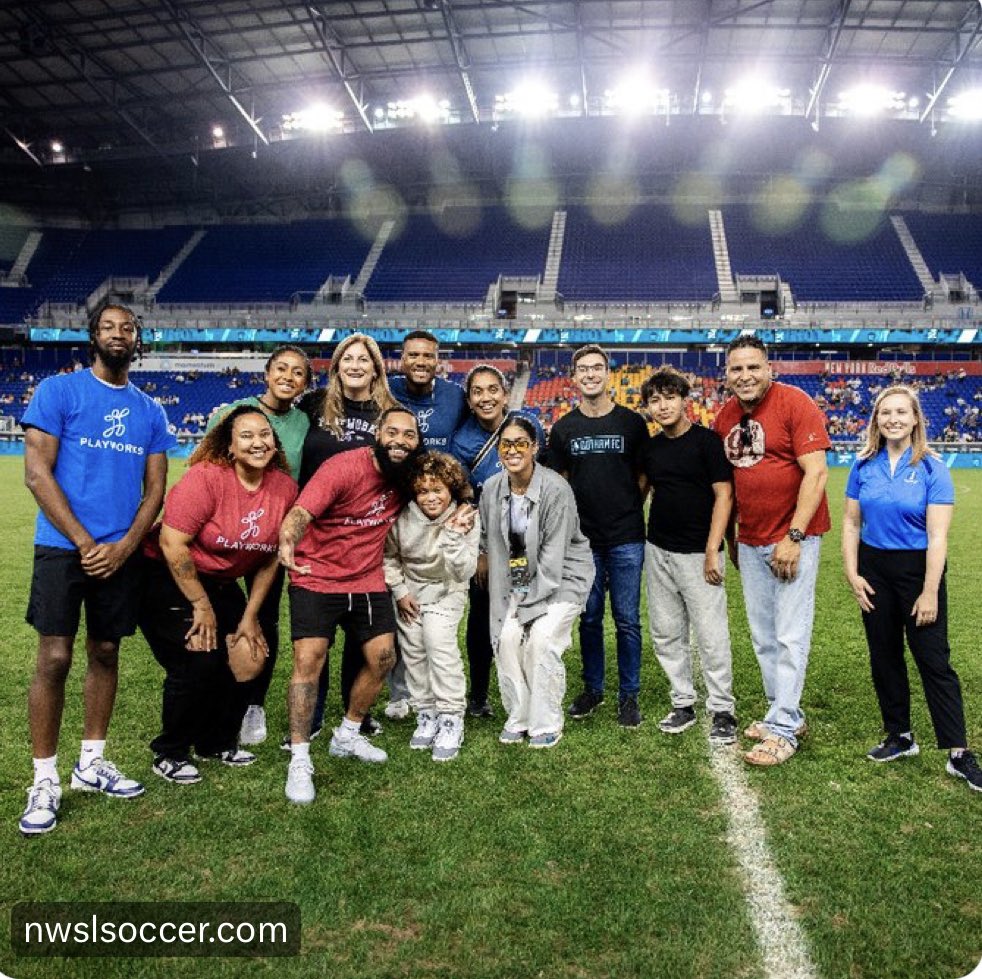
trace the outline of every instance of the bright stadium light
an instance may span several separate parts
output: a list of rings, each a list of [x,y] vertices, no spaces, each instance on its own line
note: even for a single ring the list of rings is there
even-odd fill
[[[225,135],[223,127],[219,125],[213,126],[211,131],[212,135],[215,140],[223,140]]]
[[[402,121],[416,119],[429,124],[440,122],[448,123],[451,111],[451,104],[448,99],[435,100],[431,95],[424,93],[408,99],[394,100],[387,103],[386,114],[390,121]]]
[[[531,118],[540,118],[557,112],[559,101],[557,94],[540,81],[532,80],[520,84],[510,92],[495,95],[495,114],[500,115],[521,115]]]
[[[948,114],[952,117],[969,121],[982,120],[982,89],[973,89],[964,91],[949,98],[948,103]]]
[[[282,120],[282,126],[285,131],[295,131],[302,130],[318,132],[325,132],[333,130],[340,130],[343,120],[343,112],[332,109],[322,103],[318,103],[303,110],[283,115]]]
[[[61,154],[64,150],[64,146],[59,140],[55,140],[51,142],[50,148],[52,152],[56,154]]]
[[[888,111],[899,111],[906,108],[906,93],[888,89],[882,85],[862,84],[840,93],[838,103],[843,113],[861,117],[870,117]]]
[[[604,94],[606,107],[609,111],[630,116],[637,116],[665,109],[669,103],[669,89],[655,87],[643,72],[634,72],[625,77],[613,88],[606,90]]]
[[[764,79],[750,77],[725,90],[724,106],[738,113],[754,114],[777,108],[790,108],[790,90],[778,87]]]

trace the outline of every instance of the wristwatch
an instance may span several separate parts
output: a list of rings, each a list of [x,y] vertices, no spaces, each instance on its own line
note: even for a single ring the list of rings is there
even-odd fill
[[[793,543],[800,544],[805,538],[805,533],[799,529],[793,527],[788,531],[787,535]]]

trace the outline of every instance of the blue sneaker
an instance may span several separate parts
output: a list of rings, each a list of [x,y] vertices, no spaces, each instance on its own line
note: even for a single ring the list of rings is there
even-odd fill
[[[867,752],[867,759],[880,763],[893,761],[906,756],[915,756],[919,754],[919,747],[912,737],[890,733],[882,742]]]
[[[119,798],[134,798],[143,794],[145,790],[143,785],[122,775],[113,763],[98,757],[89,765],[83,769],[77,763],[71,776],[71,788],[77,791],[100,792],[109,796]]]
[[[550,732],[538,735],[530,738],[529,743],[529,748],[539,749],[552,748],[560,741],[563,735],[561,730],[556,732]]]
[[[523,731],[518,732],[507,729],[503,729],[500,733],[498,739],[501,744],[517,744],[523,742],[527,733]]]
[[[61,785],[47,778],[29,788],[27,806],[19,822],[19,829],[25,835],[38,835],[46,833],[54,829],[57,823],[57,814],[61,798]]]

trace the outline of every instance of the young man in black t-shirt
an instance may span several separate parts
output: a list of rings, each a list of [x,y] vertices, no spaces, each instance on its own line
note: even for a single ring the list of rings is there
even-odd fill
[[[663,733],[678,734],[695,724],[695,693],[688,633],[690,622],[695,631],[707,692],[707,710],[713,717],[710,739],[715,744],[731,744],[736,740],[731,655],[723,574],[725,563],[721,548],[733,504],[732,471],[717,433],[692,423],[685,414],[690,387],[685,375],[666,366],[655,372],[642,386],[642,397],[654,420],[662,426],[662,432],[650,440],[643,453],[642,469],[653,491],[646,546],[646,575],[650,628],[656,655],[670,682],[672,710],[658,724]]]
[[[554,424],[549,439],[548,464],[568,479],[575,495],[583,532],[590,542],[596,571],[595,581],[579,624],[584,689],[568,709],[573,718],[587,717],[603,702],[605,682],[604,618],[605,591],[609,591],[616,634],[619,677],[618,721],[623,727],[636,728],[643,721],[638,707],[641,656],[640,593],[644,554],[643,499],[639,481],[640,452],[649,439],[647,426],[639,414],[613,402],[609,392],[609,358],[601,346],[586,345],[573,353],[571,377],[581,396],[581,404]]]

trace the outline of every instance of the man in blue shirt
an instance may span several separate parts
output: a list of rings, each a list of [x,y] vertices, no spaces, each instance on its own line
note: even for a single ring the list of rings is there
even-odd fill
[[[389,386],[393,397],[416,415],[424,449],[449,452],[452,438],[469,413],[464,392],[460,385],[437,377],[439,342],[436,336],[425,330],[417,330],[410,333],[403,339],[399,369],[403,373],[389,379]],[[409,713],[409,691],[401,658],[388,677],[390,699],[385,709],[386,717],[403,720]]]
[[[140,346],[140,325],[127,307],[111,304],[99,308],[89,320],[91,370],[56,375],[41,382],[24,416],[26,483],[40,506],[36,527],[34,565],[27,620],[39,633],[38,659],[29,694],[29,716],[34,758],[34,780],[19,827],[26,836],[44,833],[55,828],[61,793],[56,754],[67,679],[82,606],[86,607],[87,659],[84,726],[80,757],[72,775],[71,788],[127,799],[143,794],[143,785],[122,775],[104,756],[105,740],[116,694],[119,641],[135,631],[138,595],[135,551],[161,508],[166,484],[167,450],[176,445],[162,408],[128,381],[129,368]]]

